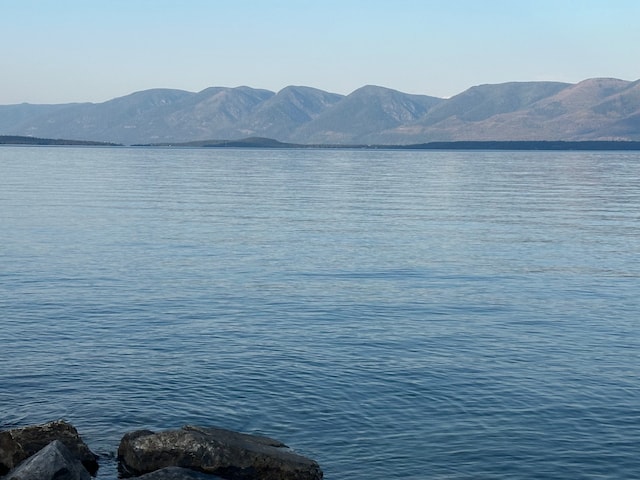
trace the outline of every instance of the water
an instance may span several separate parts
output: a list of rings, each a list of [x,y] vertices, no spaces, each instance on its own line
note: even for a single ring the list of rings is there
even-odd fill
[[[1,147],[0,162],[0,429],[64,418],[73,423],[92,449],[103,456],[99,479],[116,477],[113,455],[124,432],[140,428],[167,429],[187,424],[212,425],[275,437],[320,463],[327,479],[640,479],[640,154],[615,152],[451,152],[324,150],[236,150]]]

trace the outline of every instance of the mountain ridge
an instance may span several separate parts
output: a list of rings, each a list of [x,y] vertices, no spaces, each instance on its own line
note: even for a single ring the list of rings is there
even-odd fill
[[[574,84],[559,82],[513,82],[477,85],[447,99],[417,94],[409,94],[381,86],[366,85],[344,95],[304,86],[288,86],[277,92],[249,87],[210,87],[199,92],[159,88],[139,91],[100,103],[28,104],[0,105],[0,134],[128,144],[183,143],[218,138],[237,140],[252,137],[272,138],[282,143],[347,145],[362,144],[408,145],[435,142],[485,141],[640,141],[640,82],[608,78],[592,78]]]

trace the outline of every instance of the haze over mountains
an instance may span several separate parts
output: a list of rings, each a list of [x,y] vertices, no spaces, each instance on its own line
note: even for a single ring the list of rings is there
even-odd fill
[[[448,99],[409,94],[377,86],[365,86],[346,96],[302,86],[289,86],[278,92],[246,87],[212,87],[197,93],[167,89],[146,90],[101,103],[82,103],[47,105],[20,104],[0,106],[0,135],[15,135],[100,141],[126,144],[173,143],[201,140],[227,139],[231,140],[255,136],[272,138],[284,142],[310,144],[409,144],[439,141],[544,140],[582,141],[589,140],[640,140],[640,80],[634,82],[597,77],[574,84],[554,82],[518,82],[476,86]]]

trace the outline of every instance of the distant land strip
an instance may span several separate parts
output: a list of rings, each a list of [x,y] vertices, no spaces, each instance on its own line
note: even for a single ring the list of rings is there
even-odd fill
[[[122,146],[119,144],[107,142],[89,141],[76,140],[58,139],[53,139],[22,136],[12,136],[0,135],[0,145],[41,145],[45,146],[68,145],[70,146],[74,145],[79,146]]]
[[[360,149],[396,149],[419,150],[561,150],[595,151],[612,150],[618,151],[625,150],[640,150],[640,141],[467,141],[433,142],[405,145],[373,145],[305,144],[285,143],[274,139],[258,137],[252,137],[238,140],[208,140],[177,143],[137,144],[131,146],[140,147],[225,148],[278,148],[282,149],[293,148]],[[0,135],[0,145],[75,146],[125,146],[120,144],[106,142],[42,138],[23,136],[6,136]]]
[[[604,150],[640,150],[640,141],[455,141],[451,142],[436,142],[408,145],[399,147],[405,149],[432,149],[455,150],[586,150],[584,151],[593,150],[599,151]]]

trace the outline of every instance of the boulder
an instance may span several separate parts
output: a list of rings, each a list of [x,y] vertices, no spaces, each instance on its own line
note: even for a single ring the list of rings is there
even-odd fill
[[[60,440],[55,440],[21,463],[5,477],[8,480],[90,480],[91,476],[79,461]]]
[[[205,428],[193,426],[186,426],[181,429],[156,433],[146,430],[137,431],[126,434],[121,441],[118,450],[119,469],[122,476],[136,476],[173,466],[191,469],[232,480],[322,480],[323,474],[317,462],[293,452],[281,442],[270,438],[239,433],[217,428]]]
[[[74,457],[78,459],[91,474],[95,474],[98,468],[97,457],[81,439],[75,427],[64,421],[56,421],[45,424],[13,429],[0,432],[0,477],[16,466],[42,449],[55,440],[61,441]]]
[[[179,467],[167,467],[151,473],[146,474],[136,478],[135,480],[224,480],[219,477],[199,472],[192,470]]]

